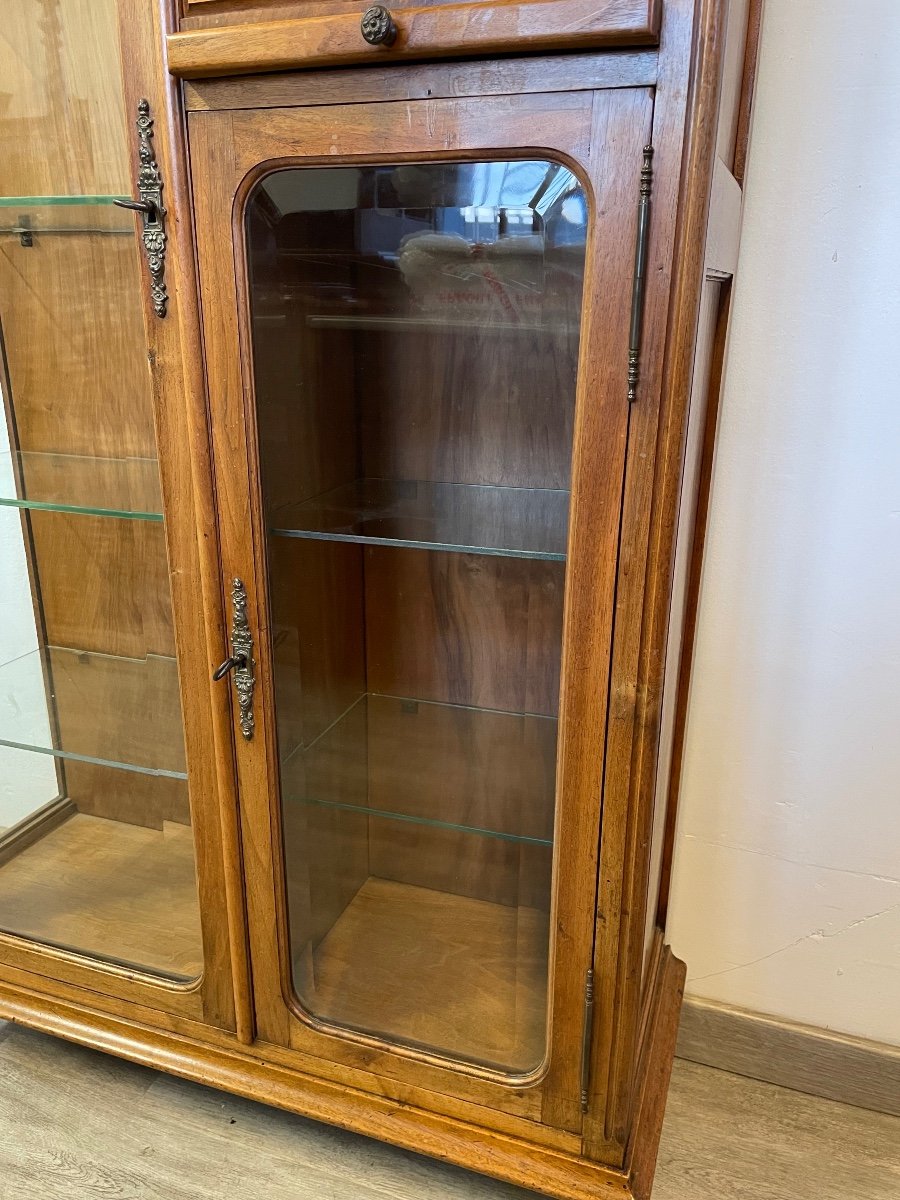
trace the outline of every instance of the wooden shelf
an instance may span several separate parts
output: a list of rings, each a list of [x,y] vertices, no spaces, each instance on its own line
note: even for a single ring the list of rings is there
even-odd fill
[[[307,501],[278,508],[270,519],[270,532],[276,536],[415,548],[555,561],[565,561],[570,493],[560,490],[372,479],[362,479]]]
[[[315,1015],[328,1022],[446,1053],[451,1056],[513,1072],[525,1072],[540,1066],[545,1046],[548,945],[548,916],[543,913],[372,877],[368,878],[316,948],[299,954],[295,962],[294,979],[299,998]]]
[[[48,944],[180,979],[194,979],[202,971],[202,952],[191,828],[167,820],[160,831],[77,813],[0,866],[0,929]]]

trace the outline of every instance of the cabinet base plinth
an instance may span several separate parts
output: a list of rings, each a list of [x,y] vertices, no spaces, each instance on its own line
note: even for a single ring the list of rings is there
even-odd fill
[[[563,1200],[594,1200],[601,1196],[618,1196],[628,1200],[648,1200],[661,1127],[684,974],[683,966],[666,947],[656,983],[655,1021],[637,1110],[637,1122],[630,1140],[630,1169],[624,1171],[449,1116],[434,1113],[265,1061],[266,1046],[213,1045],[117,1016],[99,1012],[0,981],[0,1017],[196,1082],[214,1087],[442,1160]]]

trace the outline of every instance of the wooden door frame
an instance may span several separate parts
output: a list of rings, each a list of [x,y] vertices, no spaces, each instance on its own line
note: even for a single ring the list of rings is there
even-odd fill
[[[178,87],[166,72],[162,49],[165,33],[175,25],[176,13],[168,0],[155,4],[122,1],[118,9],[126,135],[131,155],[130,177],[136,180],[138,167],[136,119],[138,100],[148,98],[154,123],[154,148],[163,177],[168,239],[165,272],[170,301],[164,320],[153,312],[146,264],[141,260],[140,279],[165,518],[165,530],[186,748],[190,808],[196,860],[204,966],[200,979],[183,985],[138,969],[107,963],[18,936],[0,933],[0,982],[51,997],[72,1000],[116,1016],[128,1011],[164,1028],[228,1030],[247,1042],[252,1034],[243,906],[233,791],[229,700],[207,688],[208,660],[221,661],[226,641],[218,590],[218,552],[208,446],[204,380],[200,355],[189,194]]]
[[[580,1069],[584,984],[593,942],[603,745],[618,530],[627,425],[627,337],[642,147],[649,138],[653,104],[646,89],[407,101],[270,111],[193,112],[189,120],[207,363],[213,400],[212,420],[223,549],[223,582],[237,575],[247,584],[249,618],[257,638],[257,731],[252,742],[236,739],[250,924],[255,931],[253,968],[260,1038],[327,1063],[358,1067],[577,1133],[581,1128]],[[291,1015],[280,846],[280,806],[269,801],[278,794],[271,683],[264,531],[259,501],[257,452],[239,218],[242,203],[256,178],[281,165],[463,159],[509,155],[566,159],[602,198],[603,220],[594,219],[589,239],[575,442],[564,642],[556,855],[567,867],[556,872],[551,1063],[538,1080],[532,1077],[501,1083],[494,1072],[448,1066],[445,1059],[401,1048],[387,1049],[380,1039],[344,1032]]]

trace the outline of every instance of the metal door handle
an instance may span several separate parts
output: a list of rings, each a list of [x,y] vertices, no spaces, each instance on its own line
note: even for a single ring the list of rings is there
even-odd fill
[[[113,198],[113,204],[119,207],[130,210],[137,211],[145,214],[151,219],[155,218],[156,211],[156,206],[151,200],[134,200],[122,198]]]
[[[255,723],[253,708],[253,692],[255,683],[252,639],[247,614],[247,601],[246,590],[242,581],[236,577],[232,580],[232,625],[230,638],[232,654],[213,671],[213,680],[219,681],[232,672],[239,705],[239,720],[244,738],[249,741],[253,735]]]
[[[164,276],[167,237],[164,225],[165,209],[162,202],[163,182],[153,147],[153,121],[150,116],[148,100],[140,99],[136,124],[139,137],[138,149],[140,164],[137,180],[138,200],[118,199],[113,202],[119,206],[142,213],[142,240],[150,276],[153,308],[158,317],[166,317],[168,297]]]
[[[226,676],[232,670],[243,668],[246,666],[246,660],[242,654],[241,656],[232,656],[219,665],[213,673],[212,679],[218,682]]]

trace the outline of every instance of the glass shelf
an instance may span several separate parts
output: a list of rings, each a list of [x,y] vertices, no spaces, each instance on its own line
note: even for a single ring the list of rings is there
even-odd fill
[[[116,201],[130,199],[128,195],[95,195],[62,195],[40,196],[0,196],[0,207],[26,207],[114,205]]]
[[[0,455],[0,505],[24,509],[61,512],[162,522],[162,510],[157,460],[145,458],[107,459],[76,455],[8,451]]]
[[[282,506],[271,515],[270,532],[275,536],[472,553],[563,562],[566,557],[569,491],[407,481],[364,479],[299,504]]]
[[[181,780],[186,780],[176,660],[154,655],[136,659],[48,646],[45,657],[36,649],[0,667],[0,746],[50,756],[60,759]]]
[[[403,822],[482,837],[496,838],[504,841],[524,843],[550,848],[553,844],[552,839],[537,838],[514,834],[431,818],[421,817],[406,813],[384,811],[370,807],[308,797],[299,797],[300,803],[318,806],[335,811],[343,811],[360,814],[372,818]]]
[[[424,826],[430,829],[540,847],[552,848],[557,720],[549,717],[372,694],[363,695],[307,747],[299,747],[282,762],[285,801],[380,820]]]
[[[29,234],[110,234],[134,236],[135,226],[133,213],[114,204],[116,200],[129,197],[108,195],[60,195],[56,196],[0,196],[0,234],[18,235],[26,247],[30,245]]]
[[[555,335],[578,333],[579,325],[559,318],[544,321],[529,319],[514,322],[480,319],[474,316],[464,317],[453,316],[449,313],[432,316],[425,314],[399,317],[370,315],[311,315],[306,320],[310,328],[326,330],[355,330],[381,333],[408,332],[445,334],[449,331],[475,331],[493,334],[510,332]]]
[[[159,778],[164,778],[182,781],[187,781],[187,772],[152,768],[135,764],[115,761],[95,756],[85,755],[62,749],[25,744],[0,737],[0,747],[12,750],[53,757],[62,761],[85,764]]]

